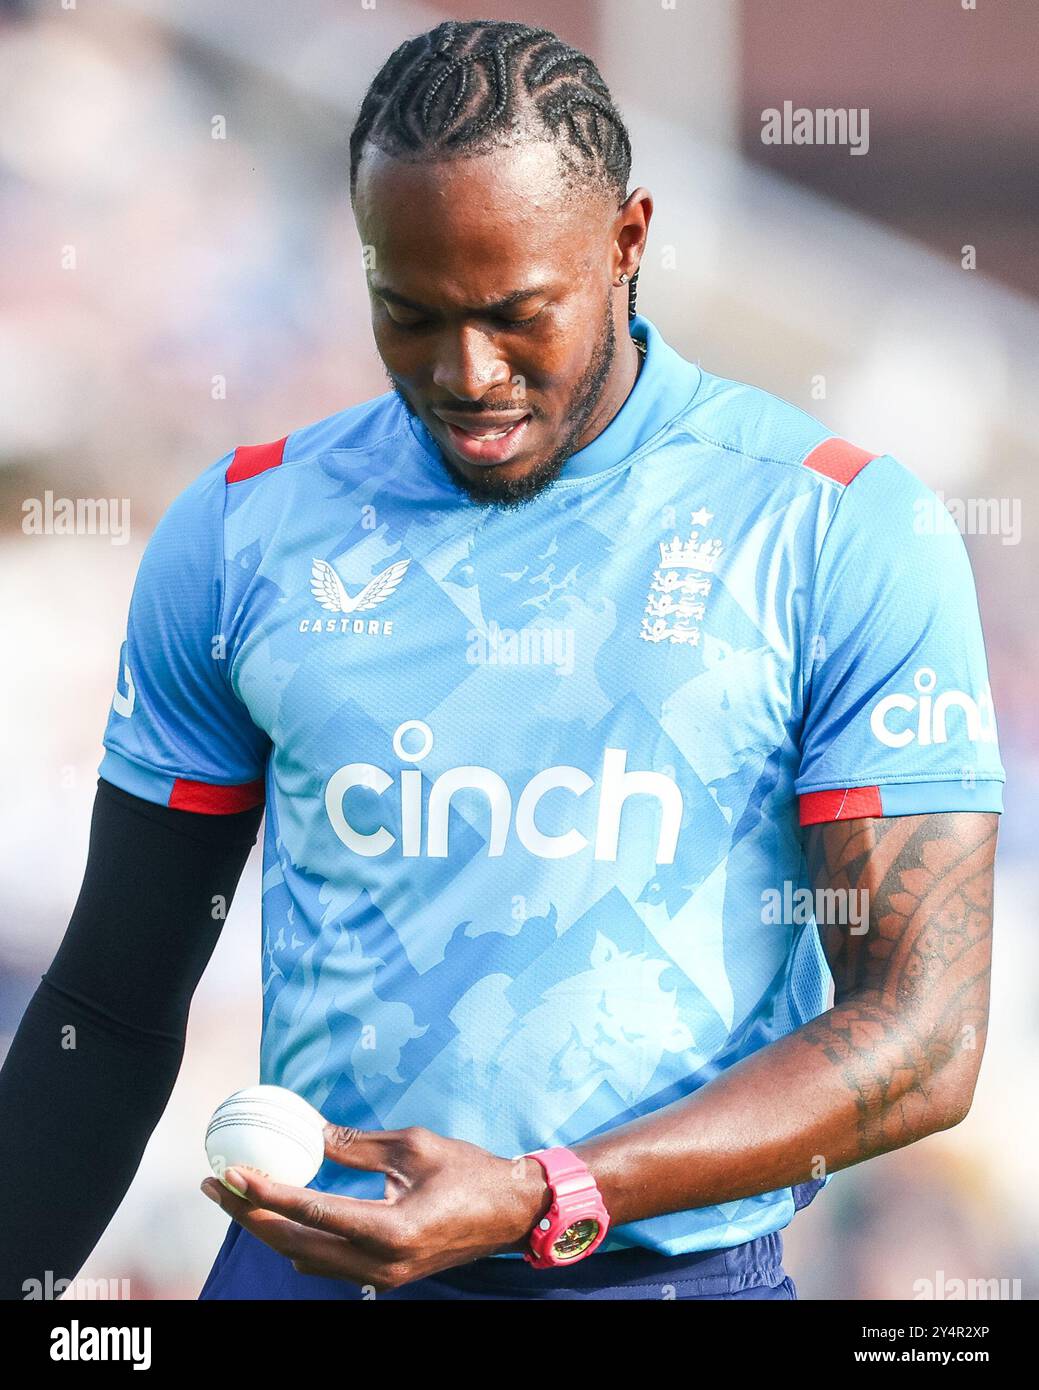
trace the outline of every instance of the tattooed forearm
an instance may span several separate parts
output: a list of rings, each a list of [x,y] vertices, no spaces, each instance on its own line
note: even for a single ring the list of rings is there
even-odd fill
[[[835,982],[835,1008],[800,1031],[840,1072],[858,1113],[856,1152],[841,1155],[843,1164],[898,1147],[962,1118],[970,1102],[987,1031],[991,929],[992,875],[997,816],[975,812],[863,820],[810,827],[804,848],[815,885],[868,894],[869,929],[859,936],[837,923],[820,924],[820,934]]]
[[[635,1221],[665,1212],[712,1205],[815,1179],[958,1123],[969,1107],[985,1041],[988,1008],[992,878],[997,816],[981,813],[944,814],[852,821],[812,828],[805,833],[806,854],[816,888],[868,894],[868,918],[849,912],[850,925],[826,922],[819,929],[835,982],[835,1007],[729,1067],[693,1094],[579,1145],[616,1222]]]

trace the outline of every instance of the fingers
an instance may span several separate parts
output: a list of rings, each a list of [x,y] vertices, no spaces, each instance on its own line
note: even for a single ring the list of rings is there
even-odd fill
[[[373,1271],[399,1271],[412,1259],[415,1236],[396,1196],[410,1187],[415,1177],[442,1162],[445,1139],[419,1126],[393,1131],[367,1131],[329,1124],[324,1127],[325,1156],[351,1169],[386,1173],[387,1198],[361,1199],[279,1183],[253,1170],[231,1167],[223,1174],[225,1181],[245,1194],[243,1198],[211,1178],[202,1183],[202,1190],[247,1230],[287,1257],[304,1273],[326,1272],[328,1276],[374,1284]]]
[[[324,1128],[325,1156],[344,1166],[361,1170],[390,1172],[394,1165],[394,1157],[413,1130],[381,1131],[363,1130],[347,1126],[340,1126],[329,1123]]]
[[[341,1236],[307,1227],[262,1208],[256,1207],[215,1183],[203,1184],[203,1190],[214,1197],[229,1215],[259,1240],[290,1260],[298,1272],[336,1278],[362,1284],[371,1282],[373,1258],[359,1249],[355,1249]]]
[[[361,1247],[374,1251],[393,1241],[397,1222],[394,1205],[382,1199],[358,1199],[277,1183],[253,1170],[231,1168],[223,1175],[228,1183],[245,1193],[245,1198],[239,1196],[214,1179],[206,1179],[201,1188],[238,1221],[260,1208],[289,1219],[294,1223],[353,1241]]]

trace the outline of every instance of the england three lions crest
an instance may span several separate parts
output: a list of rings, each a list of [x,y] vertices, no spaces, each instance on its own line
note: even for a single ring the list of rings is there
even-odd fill
[[[683,542],[676,533],[671,540],[659,543],[659,565],[654,571],[639,634],[646,641],[698,646],[701,634],[700,622],[704,619],[706,601],[711,591],[713,575],[723,550],[723,543],[718,539],[703,539],[701,528],[706,527],[715,515],[701,508],[691,513],[689,538]]]

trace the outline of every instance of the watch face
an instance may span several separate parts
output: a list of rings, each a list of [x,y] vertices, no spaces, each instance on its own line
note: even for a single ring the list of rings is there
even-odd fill
[[[554,1257],[559,1260],[575,1259],[584,1253],[595,1240],[599,1232],[599,1222],[593,1218],[584,1218],[570,1225],[553,1243],[552,1250]]]

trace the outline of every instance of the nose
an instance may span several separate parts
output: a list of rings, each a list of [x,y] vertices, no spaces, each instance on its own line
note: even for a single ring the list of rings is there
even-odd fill
[[[462,327],[455,335],[442,338],[437,345],[437,360],[433,373],[433,384],[459,399],[480,400],[493,387],[510,383],[509,367],[487,334],[474,327]]]

